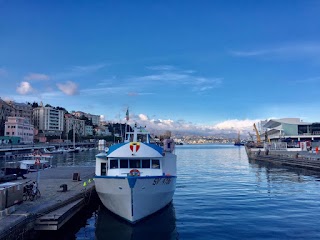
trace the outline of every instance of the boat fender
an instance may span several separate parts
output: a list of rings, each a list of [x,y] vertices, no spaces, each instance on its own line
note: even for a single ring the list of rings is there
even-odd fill
[[[130,176],[140,176],[140,173],[138,169],[134,169],[130,170]]]

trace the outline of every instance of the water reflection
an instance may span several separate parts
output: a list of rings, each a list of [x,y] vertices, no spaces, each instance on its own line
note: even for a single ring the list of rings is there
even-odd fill
[[[250,167],[254,171],[256,178],[257,189],[259,189],[259,192],[263,192],[265,189],[270,195],[279,194],[300,194],[304,192],[303,186],[308,183],[320,180],[320,173],[296,167],[284,166],[277,164],[272,163],[258,160],[249,160]],[[296,183],[303,184],[301,185],[296,185]]]
[[[256,170],[256,175],[260,182],[261,180],[261,174],[265,174],[268,182],[273,181],[282,180],[280,181],[286,180],[294,182],[302,182],[307,181],[305,177],[310,176],[320,179],[320,173],[318,172],[297,167],[284,166],[268,162],[257,160],[253,160],[249,159],[250,166],[254,169]]]
[[[115,239],[119,240],[126,239],[134,240],[149,239],[177,239],[178,235],[176,227],[176,222],[175,211],[172,203],[159,212],[138,223],[134,225],[131,225],[115,216],[102,206],[99,212],[96,224],[96,229],[95,231],[96,239],[100,240],[105,239]]]

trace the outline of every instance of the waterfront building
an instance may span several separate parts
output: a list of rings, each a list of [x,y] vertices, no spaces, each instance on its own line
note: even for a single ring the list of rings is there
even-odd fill
[[[72,130],[74,130],[77,135],[80,136],[85,136],[85,120],[81,120],[76,118],[70,114],[65,114],[65,127],[64,131],[66,135]]]
[[[112,135],[108,128],[109,127],[104,126],[101,126],[97,127],[94,129],[96,133],[97,136],[110,136]]]
[[[45,136],[61,136],[62,133],[64,129],[64,115],[65,111],[64,110],[60,110],[53,107],[47,106],[46,108],[41,102],[40,107],[38,107],[33,109],[34,126],[38,129],[38,130],[43,132]]]
[[[280,119],[271,119],[266,122],[263,126],[268,131],[259,133],[261,138],[264,142],[266,140],[266,136],[271,142],[284,141],[320,141],[320,123],[314,122],[316,123],[304,122],[299,118],[284,118]]]
[[[5,122],[5,136],[12,137],[20,137],[20,143],[33,143],[34,141],[34,126],[29,122],[31,121],[27,118],[21,117],[8,117],[8,121]]]
[[[100,117],[101,116],[97,115],[88,114],[87,116],[89,120],[91,120],[93,125],[97,125],[97,127],[100,123]]]
[[[73,115],[79,118],[84,117],[88,118],[90,121],[91,119],[91,121],[93,125],[97,125],[97,127],[100,123],[100,117],[99,115],[95,115],[88,113],[87,113],[80,111],[76,111],[72,112],[72,114]]]
[[[89,125],[85,125],[85,135],[88,136],[92,136],[93,134],[93,126]]]

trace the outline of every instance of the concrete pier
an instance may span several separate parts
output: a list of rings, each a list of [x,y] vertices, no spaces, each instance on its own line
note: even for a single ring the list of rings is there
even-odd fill
[[[41,197],[33,201],[27,200],[18,205],[14,205],[13,208],[7,211],[8,215],[4,214],[0,219],[0,239],[12,239],[23,238],[24,233],[33,229],[45,229],[46,219],[50,219],[50,213],[54,214],[57,221],[57,229],[61,226],[78,211],[82,208],[89,199],[94,188],[94,183],[93,179],[94,173],[94,167],[57,167],[40,171],[39,189],[41,193]],[[37,179],[37,172],[24,175],[28,178],[24,180],[17,180],[18,182],[31,183]],[[59,187],[64,184],[67,184],[67,191],[63,192],[63,188]],[[55,225],[51,223],[51,229],[55,229]],[[58,215],[61,217],[59,221]]]
[[[297,167],[315,171],[320,171],[320,154],[312,153],[305,151],[300,151],[296,152],[290,151],[269,151],[267,152],[262,149],[251,149],[246,147],[247,155],[250,160],[254,160],[270,162],[274,164],[293,167]]]

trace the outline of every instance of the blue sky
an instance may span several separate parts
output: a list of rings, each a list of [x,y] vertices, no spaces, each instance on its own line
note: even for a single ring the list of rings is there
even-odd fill
[[[106,120],[124,120],[126,107],[130,107],[130,121],[138,121],[164,129],[195,129],[209,131],[252,128],[252,123],[260,119],[287,117],[299,117],[306,121],[320,121],[319,106],[320,64],[320,1],[314,1],[49,1],[18,1],[0,0],[0,98],[23,102],[42,102],[64,107],[69,111],[78,110],[104,116]]]

